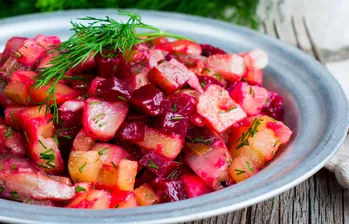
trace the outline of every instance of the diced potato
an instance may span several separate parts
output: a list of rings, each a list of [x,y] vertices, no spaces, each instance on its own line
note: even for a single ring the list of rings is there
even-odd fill
[[[135,142],[135,144],[147,150],[152,150],[161,155],[166,157],[170,159],[174,159],[180,152],[183,145],[183,139],[180,137],[176,135],[177,136],[167,136],[152,128],[146,126],[145,129],[145,135],[144,140],[139,142]]]
[[[147,184],[143,184],[143,185],[134,190],[134,192],[136,196],[137,202],[139,206],[145,206],[152,205],[158,202],[160,202],[160,199],[156,193],[152,188],[151,186]]]
[[[224,131],[237,122],[245,118],[246,114],[242,108],[231,99],[228,92],[220,86],[213,84],[208,87],[205,91],[199,98],[199,102],[197,106],[197,112],[207,120],[214,130],[220,133]]]
[[[126,160],[127,159],[122,159],[119,164],[118,168],[117,185],[120,190],[129,191],[133,191],[134,187],[135,180],[137,172],[138,164],[136,161]]]
[[[97,182],[99,173],[102,167],[102,163],[99,156],[98,152],[94,151],[72,151],[69,158],[68,165],[68,169],[71,177],[74,182],[84,182],[95,183]]]
[[[234,158],[230,167],[229,168],[229,173],[233,179],[237,182],[240,182],[244,180],[257,173],[258,172],[258,168],[257,167],[248,157],[243,156],[239,156]]]

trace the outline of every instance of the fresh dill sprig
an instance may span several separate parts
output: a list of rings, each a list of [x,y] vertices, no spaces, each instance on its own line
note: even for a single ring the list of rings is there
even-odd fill
[[[88,21],[87,25],[77,22],[71,21],[73,34],[68,40],[63,42],[53,50],[48,53],[57,54],[50,63],[52,65],[43,69],[37,76],[33,88],[41,88],[45,86],[50,86],[47,92],[47,98],[42,102],[42,106],[47,105],[52,105],[55,122],[58,123],[58,106],[56,100],[56,86],[59,80],[63,79],[65,74],[70,70],[85,62],[90,58],[99,54],[103,55],[103,50],[110,50],[121,53],[125,55],[132,50],[135,45],[141,43],[146,42],[158,37],[163,36],[178,39],[185,39],[184,37],[170,33],[165,32],[153,26],[143,23],[140,16],[134,13],[119,10],[118,14],[122,16],[127,16],[128,20],[125,22],[115,20],[109,17],[103,19],[91,17],[79,18],[80,21]],[[135,33],[136,29],[147,30],[142,33]],[[50,107],[46,107],[46,112],[50,111]]]

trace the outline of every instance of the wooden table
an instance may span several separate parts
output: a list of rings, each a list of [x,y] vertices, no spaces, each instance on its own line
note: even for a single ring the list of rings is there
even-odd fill
[[[349,224],[349,191],[341,187],[337,182],[334,175],[325,169],[322,169],[312,177],[290,190],[278,196],[263,202],[244,209],[239,211],[198,221],[184,223],[187,224],[256,224],[262,223],[273,224],[279,223],[286,224],[328,224],[332,223],[341,224]],[[312,38],[304,18],[293,18],[288,26],[287,23],[281,24],[276,21],[265,21],[262,27],[262,31],[269,35],[294,45],[309,54],[322,63],[326,62],[324,58],[334,57],[330,55],[324,55],[325,51],[317,49]]]

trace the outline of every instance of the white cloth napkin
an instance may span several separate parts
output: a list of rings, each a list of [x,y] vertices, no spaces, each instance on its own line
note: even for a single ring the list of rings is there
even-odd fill
[[[345,188],[349,188],[349,134],[345,140],[343,144],[339,150],[330,160],[325,166],[328,169],[332,172],[334,172],[339,183]],[[343,88],[346,94],[349,99],[349,77],[347,72],[349,69],[349,60],[333,63],[326,64],[326,66],[331,73],[335,76]]]
[[[330,160],[325,166],[326,168],[332,172],[334,172],[338,181],[343,187],[348,188],[349,188],[349,137],[347,137],[339,150]]]

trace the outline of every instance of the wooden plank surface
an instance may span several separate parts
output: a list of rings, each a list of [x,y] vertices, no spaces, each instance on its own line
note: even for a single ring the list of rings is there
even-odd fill
[[[267,224],[340,224],[349,224],[349,190],[342,188],[337,182],[334,175],[325,169],[322,169],[312,177],[297,186],[278,196],[242,210],[219,216],[193,222],[188,222],[184,224]],[[307,26],[305,18],[291,18],[291,20],[283,24],[275,21],[265,21],[262,27],[262,31],[269,35],[296,46],[323,63],[323,56],[316,47]]]

